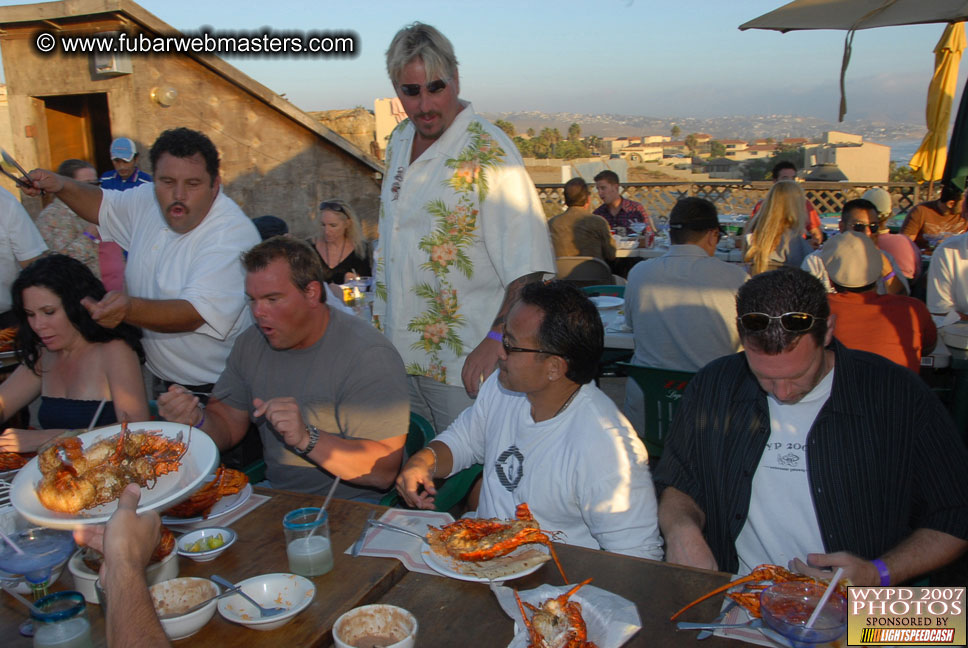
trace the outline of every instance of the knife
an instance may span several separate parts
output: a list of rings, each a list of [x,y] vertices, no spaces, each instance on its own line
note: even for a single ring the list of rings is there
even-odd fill
[[[721,623],[729,612],[738,604],[730,598],[722,609],[721,612],[711,623],[716,624]],[[710,629],[705,629],[698,633],[696,639],[699,640],[705,639],[713,635],[714,631]]]
[[[351,557],[358,557],[361,551],[370,527],[370,522],[376,515],[378,511],[371,511],[368,516],[365,524],[358,538],[351,547],[350,551]]]

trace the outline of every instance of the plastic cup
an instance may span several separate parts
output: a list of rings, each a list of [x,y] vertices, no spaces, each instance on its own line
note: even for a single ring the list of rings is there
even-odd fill
[[[67,591],[51,594],[34,603],[41,613],[30,613],[34,628],[33,647],[38,648],[93,648],[90,630],[90,625],[86,612],[85,598],[78,592]]]
[[[320,508],[302,508],[290,512],[285,517],[283,522],[290,572],[307,577],[319,576],[328,573],[333,567],[333,560],[328,523],[328,513],[324,513],[316,520]]]

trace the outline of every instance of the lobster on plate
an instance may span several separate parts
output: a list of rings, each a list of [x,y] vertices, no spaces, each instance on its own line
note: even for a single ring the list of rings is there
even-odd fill
[[[38,465],[42,478],[36,490],[38,499],[47,509],[71,514],[116,500],[128,483],[136,483],[143,487],[153,484],[158,477],[177,470],[188,445],[181,438],[181,433],[174,439],[155,431],[128,431],[126,423],[122,423],[122,429],[117,435],[101,440],[85,450],[80,439],[75,437],[57,440],[38,455]]]
[[[726,596],[745,609],[752,618],[760,618],[760,593],[769,586],[779,582],[796,581],[817,583],[825,587],[828,585],[808,576],[792,572],[778,565],[764,564],[755,568],[749,575],[739,578],[713,590],[688,604],[669,618],[672,622],[685,611],[703,601],[739,585],[746,585],[742,590],[727,593]],[[847,594],[845,578],[838,583],[837,592],[841,594],[846,598]]]
[[[520,503],[516,509],[516,519],[511,521],[493,518],[485,519],[463,518],[440,528],[428,527],[428,542],[433,549],[442,555],[451,557],[459,561],[483,562],[509,554],[522,545],[539,543],[547,546],[563,578],[568,582],[552,544],[553,533],[542,531],[526,503]]]
[[[242,472],[219,465],[214,478],[187,499],[171,507],[164,512],[166,516],[179,518],[208,517],[213,506],[225,496],[240,492],[248,482],[248,477]]]
[[[24,466],[33,455],[33,453],[28,453],[24,454],[13,452],[0,452],[0,472],[19,469]]]
[[[560,596],[549,599],[537,606],[522,602],[516,590],[514,595],[523,618],[530,640],[528,648],[597,648],[595,644],[587,641],[587,629],[583,617],[580,603],[569,600],[578,590],[593,580],[589,578]],[[530,619],[525,608],[532,612]]]

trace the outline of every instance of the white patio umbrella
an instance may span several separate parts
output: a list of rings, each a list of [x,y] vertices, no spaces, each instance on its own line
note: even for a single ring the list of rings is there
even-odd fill
[[[822,29],[847,30],[840,80],[841,96],[839,121],[843,121],[846,110],[845,87],[845,74],[850,57],[854,32],[859,29],[914,24],[959,22],[968,19],[968,0],[795,0],[766,14],[740,25],[739,30],[754,29],[776,30],[784,33],[795,30]]]

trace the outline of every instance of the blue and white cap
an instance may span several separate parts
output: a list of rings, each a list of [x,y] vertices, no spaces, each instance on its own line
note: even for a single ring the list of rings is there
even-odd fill
[[[134,141],[126,137],[115,138],[110,147],[110,155],[111,159],[121,159],[129,162],[134,158],[137,153],[137,149]]]

